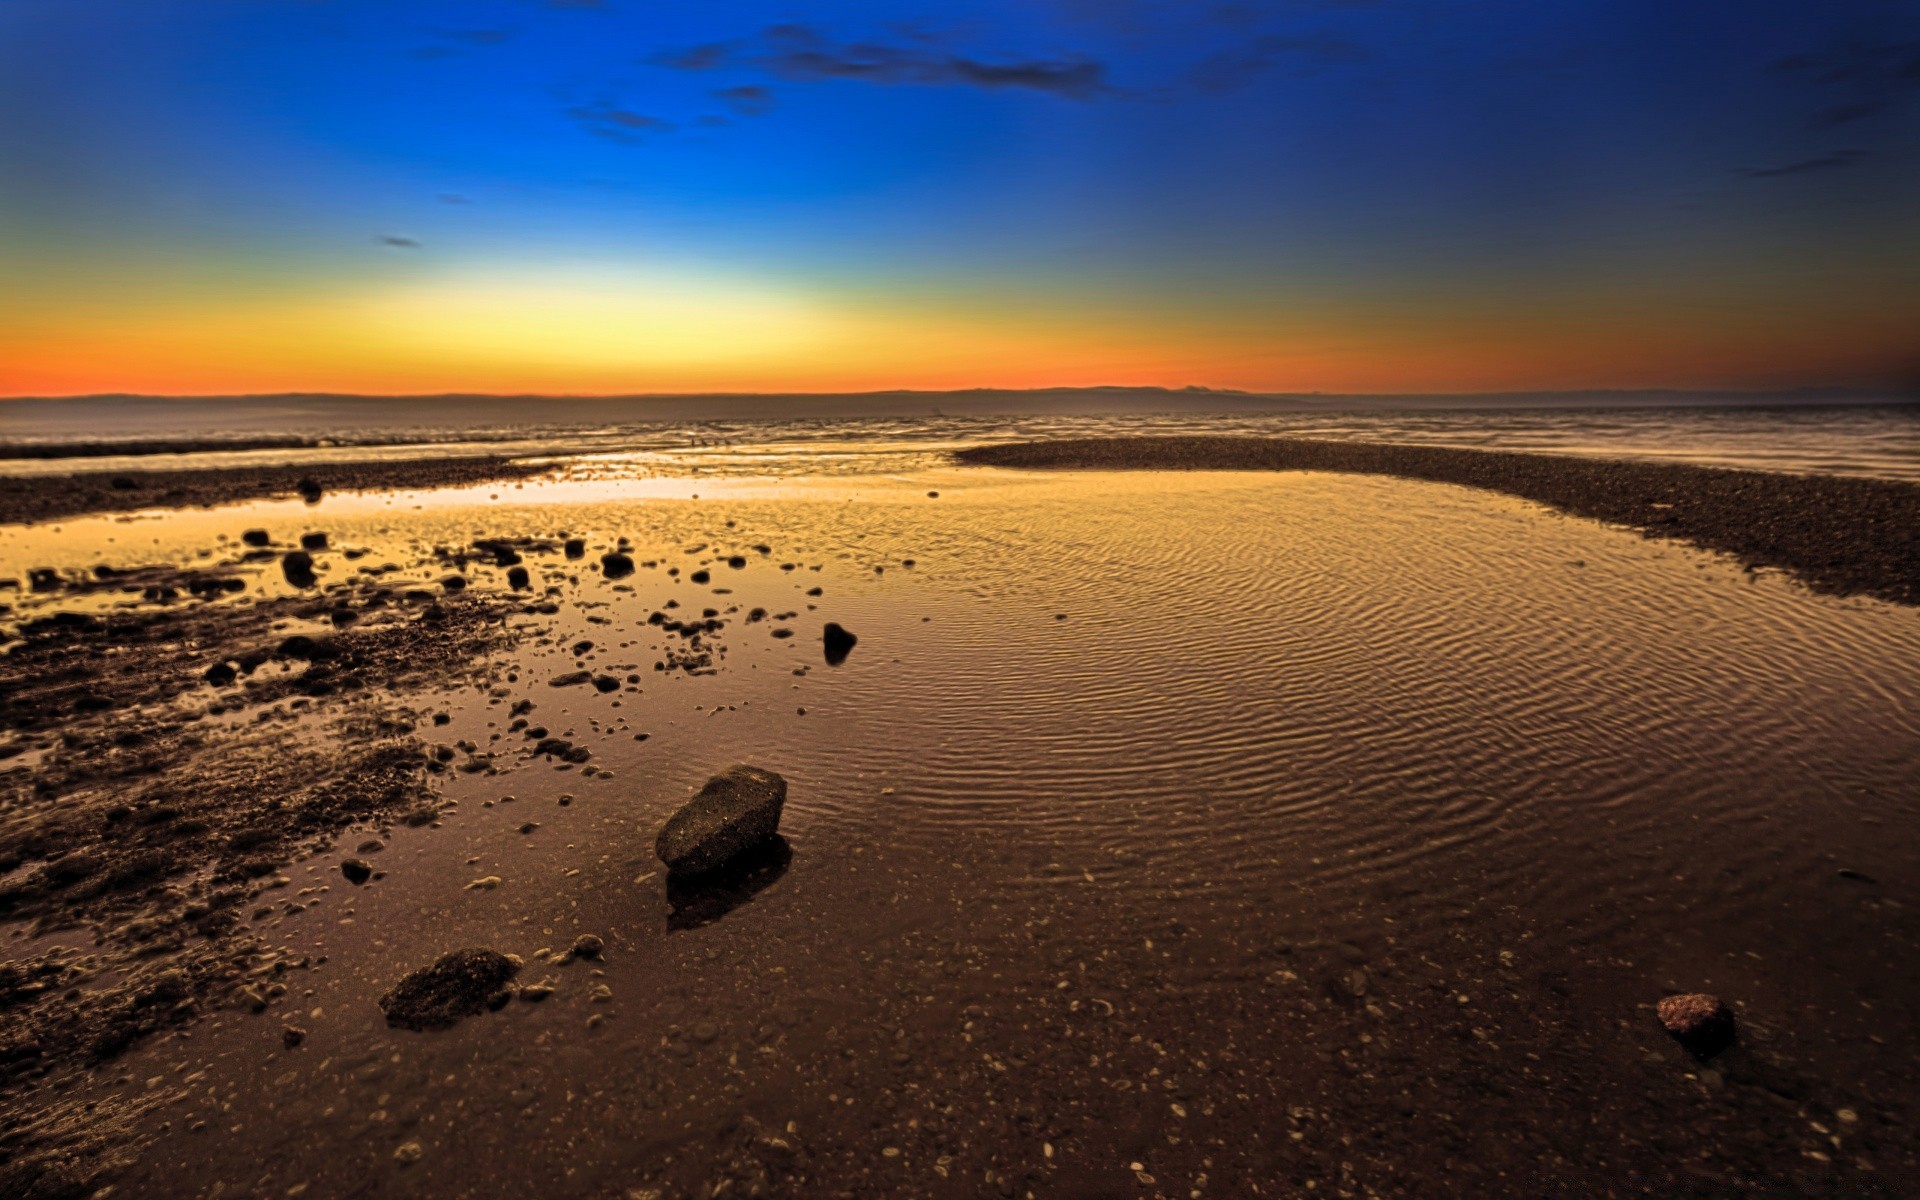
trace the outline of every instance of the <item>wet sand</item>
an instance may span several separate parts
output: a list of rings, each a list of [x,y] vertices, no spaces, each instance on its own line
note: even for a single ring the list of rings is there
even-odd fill
[[[1304,470],[1387,475],[1498,491],[1582,516],[1727,553],[1749,567],[1786,569],[1815,590],[1840,595],[1864,594],[1901,604],[1920,604],[1920,486],[1895,481],[1782,474],[1577,457],[1360,442],[1224,437],[1164,437],[1018,443],[970,448],[955,455],[961,463],[1001,467],[1100,470]]]
[[[1487,492],[1347,474],[1024,472],[965,467],[877,481],[532,482],[515,491],[348,495],[0,531],[0,573],[39,582],[10,593],[0,680],[2,1194],[184,1196],[972,1197],[1909,1195],[1920,1182],[1913,1030],[1920,1027],[1914,779],[1920,778],[1920,633],[1910,609],[1816,595],[1709,555]],[[725,878],[676,887],[653,854],[660,825],[710,775],[739,760],[779,771],[791,785],[781,842]],[[377,1002],[405,975],[465,946],[519,956],[522,997],[438,1031],[389,1027]],[[1720,993],[1740,1021],[1736,1046],[1705,1062],[1690,1057],[1653,1019],[1664,994]],[[860,635],[842,663],[825,654],[828,621]],[[311,574],[286,560],[315,532]],[[597,958],[566,953],[582,934],[603,940]]]
[[[502,457],[473,457],[232,468],[113,472],[78,472],[62,475],[0,476],[0,519],[10,522],[45,522],[84,514],[224,505],[264,498],[323,495],[327,492],[448,487],[484,482],[521,480],[538,476],[544,468]]]

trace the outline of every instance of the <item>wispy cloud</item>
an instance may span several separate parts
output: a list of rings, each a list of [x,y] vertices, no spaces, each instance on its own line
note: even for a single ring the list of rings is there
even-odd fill
[[[379,244],[394,248],[413,249],[420,248],[421,243],[414,238],[397,235],[382,235],[377,240]]]
[[[836,43],[807,25],[783,24],[770,27],[757,38],[737,44],[712,43],[654,56],[653,63],[685,70],[709,70],[727,66],[747,66],[796,83],[841,80],[887,85],[966,86],[987,89],[1025,89],[1082,100],[1110,92],[1104,63],[1085,57],[986,59],[940,51],[927,45],[905,46],[876,42]]]
[[[718,90],[712,94],[738,114],[744,116],[760,116],[772,111],[777,104],[771,89],[757,85],[742,85]]]
[[[1794,54],[1773,61],[1770,71],[1818,94],[1817,105],[1807,119],[1807,126],[1817,130],[1866,121],[1906,105],[1920,94],[1920,41],[1876,45],[1852,45],[1831,52]]]
[[[1863,150],[1842,150],[1819,156],[1774,166],[1758,168],[1740,168],[1736,173],[1751,178],[1768,178],[1799,175],[1836,169],[1848,166],[1867,156]]]
[[[573,107],[566,110],[567,115],[588,132],[605,139],[628,144],[640,144],[646,135],[669,132],[676,127],[671,122],[606,103]]]
[[[1245,86],[1258,77],[1288,62],[1300,68],[1362,62],[1369,56],[1361,47],[1345,39],[1323,35],[1309,36],[1270,34],[1249,40],[1247,44],[1218,52],[1201,61],[1189,74],[1189,81],[1202,91],[1231,92]]]
[[[416,59],[429,60],[451,57],[460,53],[462,48],[483,48],[501,45],[511,40],[516,34],[512,29],[431,29],[423,31],[427,36],[436,39],[435,43],[416,49],[412,54]]]

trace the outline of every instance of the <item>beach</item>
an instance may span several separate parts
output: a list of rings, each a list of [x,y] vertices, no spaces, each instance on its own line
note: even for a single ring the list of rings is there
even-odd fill
[[[1446,448],[1236,439],[999,443],[886,458],[884,471],[702,472],[428,462],[327,480],[313,503],[280,483],[175,480],[124,506],[90,483],[57,515],[0,527],[11,646],[0,662],[6,975],[0,999],[8,1194],[576,1196],[1909,1195],[1920,1179],[1911,1060],[1920,999],[1913,886],[1920,671],[1908,483]],[[702,783],[736,762],[780,773],[789,789],[778,841],[696,887],[670,877],[654,851],[660,826]],[[505,1003],[426,1031],[389,1024],[379,1002],[408,974],[467,947],[519,959]],[[1663,997],[1700,991],[1726,998],[1740,1030],[1732,1047],[1697,1058],[1655,1018]],[[834,659],[828,621],[858,636]]]

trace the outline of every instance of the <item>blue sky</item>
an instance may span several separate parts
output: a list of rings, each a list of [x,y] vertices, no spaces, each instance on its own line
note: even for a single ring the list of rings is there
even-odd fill
[[[1280,2],[682,3],[647,0],[469,0],[462,4],[310,0],[9,0],[0,10],[0,272],[35,285],[35,312],[0,306],[0,348],[30,363],[0,388],[188,386],[190,355],[219,356],[218,332],[280,304],[290,320],[325,297],[360,296],[421,338],[379,341],[332,307],[316,330],[340,335],[336,360],[253,334],[232,343],[237,374],[202,366],[206,382],[405,381],[485,382],[435,332],[430,297],[457,288],[510,292],[522,278],[615,275],[651,288],[646,304],[743,295],[811,314],[787,349],[794,383],[914,383],[912,361],[858,353],[861,327],[942,348],[942,384],[974,345],[982,382],[1018,379],[1022,360],[1035,382],[1197,382],[1260,387],[1858,381],[1905,370],[1897,331],[1920,325],[1920,5],[1905,3]],[[777,383],[775,358],[687,369],[595,352],[590,380],[530,341],[511,374],[533,380],[550,358],[557,387]],[[192,337],[168,333],[160,312],[204,314]],[[1448,339],[1474,354],[1449,367]]]

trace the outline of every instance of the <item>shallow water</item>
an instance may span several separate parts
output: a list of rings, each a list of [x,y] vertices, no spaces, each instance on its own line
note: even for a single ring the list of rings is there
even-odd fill
[[[348,888],[330,856],[292,867],[293,888],[326,887],[315,906],[255,922],[268,941],[326,957],[285,1012],[231,1014],[140,1048],[97,1085],[171,1096],[146,1126],[162,1135],[124,1186],[134,1195],[615,1195],[710,1186],[734,1116],[793,1130],[829,1195],[1104,1195],[1507,1194],[1589,1173],[1636,1193],[1650,1163],[1687,1163],[1717,1179],[1772,1154],[1843,1190],[1910,1187],[1919,990],[1913,869],[1920,843],[1920,614],[1878,603],[1816,597],[1784,579],[1484,492],[1387,479],[1316,474],[1025,474],[904,466],[892,476],[634,477],[583,469],[562,482],[0,528],[0,571],[231,556],[240,529],[261,525],[283,542],[316,527],[368,557],[317,556],[332,577],[388,560],[423,584],[446,573],[421,556],[484,536],[584,534],[589,559],[529,558],[561,605],[511,661],[505,694],[457,693],[421,701],[451,717],[432,737],[494,745],[504,773],[450,776],[445,828],[396,831],[373,885]],[[658,823],[712,772],[738,760],[785,774],[790,858],[718,898],[671,896],[650,851]],[[373,1000],[403,972],[468,943],[529,956],[585,931],[608,939],[604,962],[526,968],[560,991],[433,1035],[387,1029]],[[1685,1061],[1648,1015],[1665,988],[1723,993],[1766,1058],[1755,1082]],[[717,674],[662,673],[650,613],[670,599],[729,619]],[[594,779],[524,756],[505,709],[524,696],[536,720],[593,749]],[[657,565],[615,585],[590,566],[620,536]],[[608,695],[546,683],[580,664],[640,682]],[[832,619],[861,637],[844,666],[822,661],[819,628]],[[504,587],[503,570],[473,564],[471,587]],[[289,590],[266,563],[250,596]],[[299,1023],[309,1040],[284,1051],[282,1024]],[[742,622],[755,605],[793,618]]]
[[[833,420],[667,422],[479,428],[426,427],[370,431],[229,416],[200,435],[206,447],[189,453],[62,459],[0,459],[0,475],[53,475],[79,470],[124,472],[490,455],[551,459],[564,469],[606,477],[635,478],[697,474],[740,477],[886,474],[934,469],[954,449],[998,441],[1167,434],[1280,435],[1557,453],[1787,472],[1920,480],[1920,405],[1889,405],[1306,411],[1265,414],[1185,414],[1097,416],[876,418]],[[220,442],[261,432],[292,432],[331,443],[294,449],[222,450]],[[0,409],[0,445],[99,438],[98,428],[66,428],[55,434],[10,430]]]

